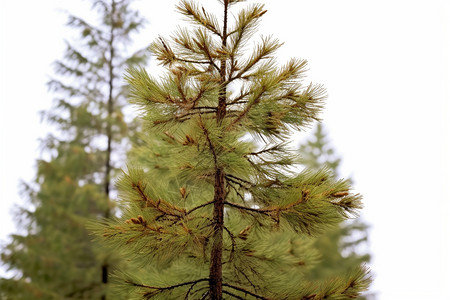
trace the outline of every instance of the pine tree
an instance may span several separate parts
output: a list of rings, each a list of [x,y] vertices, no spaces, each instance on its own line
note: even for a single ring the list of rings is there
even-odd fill
[[[190,0],[182,0],[176,9],[194,24],[192,30],[180,27],[170,42],[161,36],[150,48],[167,72],[157,80],[143,68],[129,68],[126,78],[130,86],[130,101],[141,108],[144,122],[144,138],[133,152],[134,158],[117,183],[120,199],[124,207],[122,216],[91,224],[91,228],[107,246],[122,250],[127,259],[140,266],[128,272],[124,270],[116,274],[122,282],[117,291],[136,299],[343,299],[354,298],[367,287],[369,281],[366,268],[360,267],[327,281],[315,282],[307,280],[306,273],[317,261],[317,254],[311,247],[311,236],[315,236],[353,214],[361,207],[361,196],[351,192],[348,180],[334,180],[332,173],[326,170],[295,172],[291,167],[295,162],[295,154],[286,146],[291,129],[299,130],[317,120],[325,98],[325,89],[320,85],[303,83],[307,64],[305,60],[291,59],[281,67],[276,64],[275,54],[281,43],[273,37],[262,37],[250,55],[247,47],[265,11],[263,5],[254,4],[233,13],[242,0],[218,0],[223,10],[222,22],[204,7]]]
[[[116,176],[120,157],[124,155],[124,142],[127,135],[127,125],[124,119],[123,108],[126,103],[124,96],[126,92],[122,77],[123,69],[137,63],[142,64],[146,57],[145,50],[128,56],[126,47],[131,41],[131,34],[138,31],[144,21],[138,13],[130,8],[130,1],[98,0],[92,2],[100,19],[96,25],[76,16],[70,15],[68,25],[80,33],[80,38],[68,43],[64,58],[55,62],[56,77],[49,82],[49,87],[57,96],[53,109],[42,114],[58,129],[43,141],[43,149],[48,158],[38,161],[35,182],[24,186],[24,191],[30,201],[20,212],[26,234],[11,235],[12,241],[2,249],[2,262],[17,274],[13,278],[0,280],[3,299],[113,299],[115,295],[107,296],[111,267],[117,265],[123,267],[124,259],[92,242],[92,237],[85,228],[87,220],[111,217],[115,212],[115,205],[111,199],[111,179]]]
[[[362,248],[368,239],[367,231],[369,226],[361,220],[355,219],[343,222],[334,228],[328,229],[325,234],[318,237],[314,242],[314,246],[320,254],[321,258],[317,266],[309,271],[308,278],[312,280],[317,280],[324,279],[347,272],[353,268],[369,261],[371,256],[366,252],[362,253],[357,250]],[[300,163],[308,169],[319,170],[325,167],[329,169],[335,178],[340,178],[338,170],[341,162],[341,158],[337,156],[328,139],[325,131],[321,123],[316,123],[312,136],[302,143],[299,148],[301,158]]]

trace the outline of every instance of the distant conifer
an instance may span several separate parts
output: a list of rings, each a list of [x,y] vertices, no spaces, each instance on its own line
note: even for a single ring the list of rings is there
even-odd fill
[[[124,141],[128,133],[123,111],[126,91],[122,77],[123,69],[137,63],[143,64],[146,52],[140,51],[127,56],[125,47],[130,44],[131,34],[141,27],[143,20],[130,6],[130,1],[106,0],[94,0],[93,5],[100,18],[98,24],[93,24],[80,17],[69,16],[68,26],[75,28],[81,34],[75,42],[68,42],[64,58],[55,62],[57,77],[49,82],[49,87],[57,96],[54,107],[42,115],[57,127],[57,133],[51,134],[44,140],[43,149],[49,158],[38,160],[36,180],[23,188],[30,202],[21,209],[20,217],[25,219],[22,233],[11,236],[11,242],[2,249],[2,261],[15,276],[9,279],[0,279],[1,299],[124,299],[106,295],[110,279],[111,267],[119,264],[122,269],[124,260],[111,251],[92,243],[92,239],[85,227],[87,220],[112,217],[115,205],[111,200],[111,181],[116,175],[120,156],[125,153]]]
[[[368,263],[370,260],[370,255],[367,251],[368,233],[368,225],[359,219],[353,219],[344,221],[334,228],[327,229],[325,233],[314,240],[314,247],[318,250],[320,257],[318,264],[307,273],[310,280],[322,280],[348,272],[363,263]],[[312,136],[302,143],[299,148],[300,157],[300,162],[305,168],[313,170],[319,170],[325,167],[329,169],[335,178],[340,178],[339,167],[341,163],[341,159],[336,153],[331,145],[324,127],[321,123],[317,123],[314,128]],[[357,299],[365,299],[366,297],[361,296]]]

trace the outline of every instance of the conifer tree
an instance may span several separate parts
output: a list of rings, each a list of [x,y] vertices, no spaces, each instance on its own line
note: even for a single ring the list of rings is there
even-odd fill
[[[57,76],[49,82],[49,87],[57,96],[53,109],[43,113],[44,117],[57,127],[57,133],[51,134],[43,141],[43,149],[49,158],[39,160],[35,182],[24,186],[24,190],[30,201],[22,210],[20,216],[24,221],[25,234],[11,235],[12,241],[2,249],[2,262],[16,274],[13,278],[0,280],[3,299],[114,299],[114,295],[107,296],[110,279],[111,267],[119,264],[122,268],[124,259],[92,242],[92,237],[85,228],[87,220],[112,217],[116,206],[111,199],[111,179],[115,177],[120,163],[119,159],[124,153],[124,142],[128,131],[123,112],[126,91],[122,77],[123,69],[137,63],[142,64],[146,57],[145,50],[128,56],[126,47],[131,41],[131,34],[138,31],[144,21],[138,13],[130,8],[130,1],[97,0],[92,2],[100,18],[96,24],[70,14],[68,24],[80,33],[80,39],[68,43],[64,58],[55,62]]]
[[[312,282],[307,280],[306,271],[314,266],[318,254],[312,250],[309,237],[314,236],[354,214],[361,206],[361,196],[351,192],[349,182],[335,179],[328,170],[294,172],[291,167],[295,162],[295,154],[286,147],[291,129],[301,129],[317,119],[325,98],[325,89],[320,85],[303,83],[307,61],[293,58],[282,66],[277,66],[275,53],[281,44],[274,37],[261,37],[252,51],[247,50],[249,43],[265,10],[263,5],[255,4],[239,9],[242,0],[219,0],[223,14],[219,17],[194,1],[182,0],[176,9],[194,25],[191,29],[180,28],[170,41],[161,36],[150,48],[167,72],[158,79],[152,76],[143,68],[129,68],[126,78],[130,86],[130,100],[142,110],[144,124],[144,138],[133,152],[135,157],[116,184],[124,208],[122,216],[91,224],[91,228],[107,246],[122,250],[129,261],[142,265],[134,270],[116,273],[122,283],[117,291],[137,299],[353,299],[367,287],[369,281],[366,268],[360,267],[326,281]]]
[[[370,258],[369,254],[365,252],[361,254],[361,250],[368,239],[367,231],[369,226],[359,219],[345,221],[333,228],[328,229],[325,233],[314,240],[314,246],[319,252],[321,257],[318,264],[308,272],[308,278],[312,280],[317,280],[324,279],[344,273],[361,264],[369,262]],[[314,170],[319,170],[325,167],[329,169],[335,178],[340,178],[338,170],[341,162],[341,158],[337,156],[327,137],[327,134],[321,123],[317,123],[314,128],[312,136],[302,143],[299,148],[300,157],[300,162],[304,167]],[[364,299],[364,297],[359,298]]]

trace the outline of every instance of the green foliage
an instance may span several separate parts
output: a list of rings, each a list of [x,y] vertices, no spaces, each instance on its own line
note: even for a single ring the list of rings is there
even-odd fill
[[[334,153],[334,149],[330,146],[325,132],[321,123],[317,123],[315,126],[312,137],[299,146],[299,150],[301,157],[300,163],[308,168],[317,170],[325,167],[329,169],[334,173],[334,177],[338,177],[338,168],[342,160]]]
[[[343,222],[337,226],[330,229],[314,240],[314,246],[320,254],[320,260],[316,267],[309,270],[308,278],[312,280],[321,280],[347,272],[363,263],[367,263],[370,259],[370,255],[356,250],[362,248],[367,241],[368,237],[367,235],[368,227],[362,220],[356,219]],[[333,177],[338,178],[339,176],[338,170],[341,160],[335,153],[333,148],[330,145],[325,132],[321,123],[317,123],[313,132],[313,136],[300,145],[299,151],[301,156],[300,163],[306,168],[313,170],[319,170],[325,167],[332,171]]]
[[[294,152],[288,148],[285,141],[292,129],[300,130],[318,119],[325,97],[323,86],[304,82],[306,61],[293,58],[280,68],[275,61],[276,50],[281,46],[275,38],[262,37],[251,54],[246,48],[265,10],[262,5],[251,5],[238,11],[231,25],[233,7],[242,1],[219,1],[224,8],[223,24],[218,23],[220,19],[195,2],[184,0],[176,8],[193,23],[192,29],[179,29],[170,42],[160,37],[150,48],[167,72],[159,78],[155,78],[142,68],[129,68],[126,78],[130,86],[130,101],[141,109],[145,128],[131,153],[129,167],[117,184],[120,199],[124,208],[122,216],[92,223],[90,227],[104,244],[123,253],[137,268],[117,272],[119,285],[115,293],[135,299],[353,299],[370,284],[366,268],[358,266],[347,273],[320,282],[308,280],[308,271],[316,265],[319,256],[312,246],[312,238],[354,214],[361,208],[361,196],[352,192],[348,180],[336,180],[329,170],[294,172],[291,167],[296,163]]]
[[[129,1],[111,1],[101,0],[92,2],[100,17],[98,24],[93,25],[76,16],[69,16],[68,25],[80,32],[80,39],[73,43],[67,42],[67,48],[63,59],[55,63],[56,77],[49,82],[49,87],[57,96],[53,109],[42,114],[48,121],[56,126],[58,134],[49,135],[42,143],[47,159],[38,160],[36,179],[30,184],[24,184],[24,192],[30,201],[23,207],[17,217],[24,219],[22,234],[11,235],[11,241],[2,250],[1,260],[15,276],[0,281],[3,299],[106,299],[108,288],[105,279],[113,266],[123,269],[125,261],[115,253],[108,251],[97,243],[92,243],[92,238],[85,227],[88,220],[111,216],[115,210],[110,198],[110,180],[117,173],[118,157],[124,153],[123,145],[128,129],[122,110],[126,102],[123,98],[127,90],[120,81],[123,69],[144,61],[146,52],[140,51],[130,56],[124,52],[124,46],[130,43],[130,34],[138,30],[143,22],[139,15],[129,7]],[[110,294],[107,299],[114,299],[114,295]]]

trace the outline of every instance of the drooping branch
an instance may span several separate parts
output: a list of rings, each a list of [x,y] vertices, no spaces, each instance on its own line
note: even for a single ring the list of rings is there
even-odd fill
[[[185,298],[183,299],[188,300],[189,298],[189,294],[190,294],[197,283],[202,282],[200,281],[196,281],[192,283],[190,287],[186,293]]]
[[[169,286],[161,287],[155,286],[151,286],[143,284],[136,283],[130,280],[125,280],[125,283],[127,283],[133,286],[152,290],[143,294],[143,296],[149,299],[152,297],[165,291],[172,290],[181,287],[189,285],[194,285],[202,282],[210,280],[207,278],[203,278],[197,280],[186,282],[181,283]]]
[[[237,209],[247,211],[254,213],[262,214],[263,215],[270,216],[269,212],[272,212],[270,211],[265,211],[261,209],[257,208],[253,208],[242,205],[236,203],[228,202],[230,201],[225,201],[224,204]]]
[[[242,185],[236,182],[233,182],[229,180],[227,180],[227,184],[228,184],[227,186],[232,188],[242,201],[245,203],[245,199],[244,195],[242,195],[241,191],[239,191],[237,187],[233,185],[236,184],[241,188],[245,188]]]
[[[193,208],[186,212],[186,215],[188,215],[195,211],[199,209],[207,206],[214,203],[214,200],[207,202]]]
[[[241,273],[252,287],[256,290],[256,286],[255,285],[250,279],[244,271],[242,271],[239,267],[238,269],[239,273]]]
[[[231,240],[232,244],[231,252],[230,253],[229,261],[230,263],[233,259],[235,251],[236,244],[235,237],[231,232],[225,225],[224,228],[226,232],[227,232]]]
[[[225,177],[226,180],[233,183],[238,185],[242,188],[246,189],[247,190],[255,186],[255,184],[246,180],[240,178],[236,176],[230,174],[226,174]]]
[[[207,129],[203,123],[202,119],[200,117],[200,128],[202,129],[206,139],[208,143],[209,148],[213,157],[214,163],[214,165],[217,170],[218,167],[217,160],[217,156],[215,147],[210,138],[208,129]]]
[[[245,299],[228,291],[227,290],[223,290],[223,293],[231,296],[237,299],[241,300],[245,300]]]
[[[267,300],[271,300],[271,299],[257,294],[250,291],[241,287],[235,286],[227,283],[223,283],[224,288],[225,287],[228,287],[237,291],[243,292],[244,293],[248,295],[250,295],[256,298],[256,299]]]

